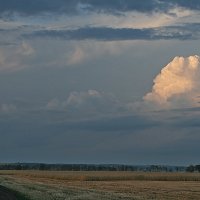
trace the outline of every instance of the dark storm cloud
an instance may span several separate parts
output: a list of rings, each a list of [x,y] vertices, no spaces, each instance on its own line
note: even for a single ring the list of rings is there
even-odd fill
[[[167,11],[171,8],[179,6],[179,7],[183,7],[189,9],[195,10],[199,10],[200,6],[200,1],[198,0],[150,0],[140,0],[142,1],[136,0],[108,0],[110,1],[104,0],[83,0],[78,2],[85,3],[91,5],[94,9],[108,11],[106,12],[119,11],[133,11],[133,10],[141,12],[163,11]]]
[[[94,10],[102,10],[108,12],[117,11],[121,12],[128,11],[150,12],[155,11],[165,11],[169,10],[169,9],[177,6],[186,8],[194,10],[198,10],[200,7],[200,1],[198,0],[149,0],[140,0],[142,1],[136,0],[108,0],[110,1],[104,0],[81,0],[83,1],[79,1],[79,2],[91,5]]]
[[[200,6],[200,1],[196,0],[184,1],[186,0],[177,0],[171,1],[163,0],[157,1],[159,0],[141,0],[143,1],[134,0],[87,0],[46,0],[0,0],[0,15],[5,17],[5,14],[12,14],[16,13],[24,15],[39,15],[45,13],[71,14],[75,14],[81,10],[110,13],[111,14],[121,13],[129,11],[136,11],[149,13],[154,11],[167,12],[171,8],[176,6],[180,6],[191,9],[198,10]]]
[[[168,0],[170,1],[165,0],[161,0],[159,1],[163,3],[168,2],[168,4],[170,4],[174,6],[177,6],[193,10],[199,10],[200,8],[200,1],[198,0]]]
[[[107,1],[103,0],[66,0],[68,1],[62,0],[26,0],[6,0],[8,1],[1,0],[0,3],[0,12],[3,13],[12,13],[16,12],[21,14],[30,15],[34,15],[44,13],[52,13],[50,12],[56,13],[54,12],[59,13],[61,12],[66,14],[75,13],[80,9],[86,9],[92,11],[113,12],[119,12],[130,11],[134,10],[144,12],[150,12],[154,10],[163,9],[167,7],[165,3],[157,3],[156,1],[152,0],[145,0],[141,1],[135,0],[111,0]],[[164,4],[165,6],[162,5]]]
[[[124,116],[114,117],[110,118],[105,118],[85,120],[72,122],[65,122],[59,123],[54,127],[63,127],[61,128],[65,130],[88,131],[92,131],[97,132],[95,131],[106,132],[111,132],[128,131],[135,132],[133,131],[143,130],[151,127],[158,126],[157,122],[147,118],[138,116]]]
[[[66,12],[70,13],[75,11],[75,8],[78,2],[77,0],[66,0],[68,1],[62,0],[55,0],[57,1],[51,0],[11,0],[3,1],[5,0],[0,0],[0,10],[1,14],[8,13],[12,14],[13,13],[17,13],[27,15],[36,15],[41,13],[56,12]]]
[[[52,37],[60,39],[73,40],[83,40],[87,39],[100,40],[120,40],[141,39],[149,39],[152,37],[154,30],[152,29],[139,29],[123,28],[119,29],[103,27],[96,27],[98,28],[92,27],[83,27],[85,28],[81,28],[74,30],[47,30],[34,32],[32,36],[39,37]]]
[[[71,30],[46,30],[36,31],[28,35],[23,35],[23,37],[31,38],[32,37],[45,37],[61,39],[68,40],[88,40],[86,39],[93,40],[113,41],[122,40],[156,40],[163,39],[167,40],[171,39],[186,40],[190,40],[199,39],[200,23],[193,23],[191,24],[185,24],[178,26],[169,26],[157,28],[146,28],[142,29],[124,28],[120,28],[98,27],[85,27],[77,29]]]
[[[140,1],[136,0],[122,0],[124,1],[118,0],[112,0],[108,1],[104,0],[103,1],[99,0],[87,0],[81,2],[84,3],[91,5],[92,6],[91,10],[92,9],[99,11],[110,12],[123,12],[130,11],[149,12],[162,10],[167,10],[171,5],[165,2],[159,2],[155,0],[144,0]]]
[[[157,121],[144,116],[134,115],[126,115],[116,116],[112,115],[108,117],[108,116],[97,117],[93,118],[91,117],[87,119],[71,119],[66,112],[48,111],[40,111],[34,112],[22,112],[14,113],[11,115],[0,114],[0,129],[1,135],[6,135],[9,133],[23,134],[30,133],[34,134],[42,133],[50,135],[55,133],[70,132],[84,131],[97,132],[125,132],[123,131],[134,132],[140,130],[144,130],[153,127],[159,126],[159,123]]]
[[[189,107],[185,108],[173,109],[167,111],[165,110],[156,111],[155,113],[159,115],[160,116],[165,116],[163,115],[169,116],[165,118],[163,125],[170,127],[172,127],[180,131],[182,129],[192,130],[195,129],[200,128],[200,123],[199,119],[200,113],[200,107]],[[161,119],[160,122],[162,121]]]
[[[186,116],[174,118],[173,120],[170,120],[172,126],[174,126],[176,128],[181,129],[179,128],[185,129],[189,129],[187,128],[191,129],[196,128],[200,128],[200,126],[199,115],[198,116],[194,117],[196,116]],[[199,113],[199,109],[197,107],[197,111],[189,111],[188,109],[188,112],[197,112]],[[182,113],[184,114],[184,113],[186,114],[187,112]]]
[[[198,146],[199,136],[198,131],[199,127],[194,127],[188,122],[188,127],[178,126],[178,122],[182,123],[185,119],[186,124],[188,117],[182,119],[178,118],[162,121],[162,117],[155,119],[153,115],[151,117],[135,115],[111,116],[100,117],[95,119],[91,118],[87,120],[78,120],[70,121],[71,117],[66,120],[66,112],[49,112],[41,111],[17,113],[10,115],[0,114],[0,130],[1,136],[0,145],[2,150],[0,153],[1,159],[7,161],[26,161],[61,162],[70,162],[77,161],[88,158],[87,162],[105,162],[106,156],[109,154],[109,161],[116,162],[123,162],[124,158],[127,162],[131,162],[134,156],[134,162],[143,163],[144,161],[148,163],[155,162],[154,158],[159,162],[168,162],[172,161],[175,163],[181,161],[186,162],[190,161],[191,156],[198,161],[199,144]],[[114,160],[110,160],[114,156],[116,156]],[[180,158],[184,153],[184,157]],[[98,160],[101,156],[102,160]],[[174,124],[171,122],[175,120]],[[75,158],[74,160],[70,158]]]

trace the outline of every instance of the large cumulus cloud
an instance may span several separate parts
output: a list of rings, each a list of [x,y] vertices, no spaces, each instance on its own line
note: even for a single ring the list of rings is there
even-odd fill
[[[147,93],[144,97],[144,101],[147,103],[153,104],[162,108],[170,108],[198,106],[198,100],[200,92],[199,85],[200,87],[199,75],[200,77],[200,57],[196,55],[192,56],[186,57],[180,57],[178,56],[173,59],[168,65],[164,67],[154,80],[154,84],[151,92]]]

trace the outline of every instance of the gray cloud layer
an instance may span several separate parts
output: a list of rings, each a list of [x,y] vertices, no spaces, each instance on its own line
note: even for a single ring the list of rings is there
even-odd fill
[[[135,114],[131,115],[103,117],[94,119],[72,121],[68,120],[62,121],[66,118],[65,114],[59,117],[59,113],[53,112],[40,111],[30,116],[30,113],[12,115],[0,115],[0,123],[1,139],[0,144],[2,150],[0,154],[3,161],[20,161],[67,162],[124,162],[142,164],[152,164],[156,162],[172,164],[187,164],[194,160],[198,160],[199,144],[199,135],[197,130],[199,129],[199,124],[196,120],[197,126],[193,122],[194,118],[186,115],[182,118],[174,118],[174,114],[170,117],[161,118],[167,113],[162,113],[157,117],[152,113],[151,119],[147,117]],[[184,151],[184,157],[181,156]],[[179,114],[178,110],[175,114]],[[53,120],[50,122],[51,116]],[[182,127],[183,124],[188,125]],[[189,132],[187,126],[190,127]]]
[[[136,116],[123,116],[108,118],[104,118],[93,120],[92,119],[88,120],[72,122],[68,122],[57,124],[58,125],[63,129],[67,130],[80,131],[91,131],[98,132],[96,131],[105,132],[117,132],[124,131],[122,132],[128,131],[135,132],[139,130],[142,130],[150,128],[155,126],[158,125],[156,122],[150,119],[143,117],[138,116],[134,115]]]
[[[192,0],[188,1],[180,0],[169,1],[163,0],[155,1],[157,0],[144,0],[140,1],[136,0],[108,0],[110,1],[104,0],[66,0],[68,1],[60,0],[33,0],[6,0],[8,1],[0,0],[0,10],[1,16],[5,16],[5,14],[10,14],[17,13],[25,15],[35,15],[45,13],[58,13],[71,14],[79,12],[81,10],[100,12],[104,12],[113,14],[123,12],[130,11],[149,12],[158,11],[165,12],[171,8],[176,6],[180,6],[186,8],[198,10],[200,6],[200,2],[197,0]]]
[[[86,39],[95,40],[111,41],[124,40],[153,40],[166,39],[164,40],[174,39],[185,40],[198,39],[199,37],[200,23],[194,23],[190,24],[186,24],[174,26],[168,26],[157,28],[146,28],[142,29],[124,28],[97,27],[85,27],[72,30],[44,30],[36,31],[28,35],[22,35],[27,38],[33,37],[45,37],[61,39],[68,40],[88,40]]]
[[[115,1],[85,0],[70,0],[66,1],[62,0],[58,0],[56,1],[52,0],[46,1],[48,0],[34,0],[36,1],[28,0],[18,0],[20,1],[11,0],[5,1],[1,0],[0,5],[1,3],[0,12],[2,13],[9,12],[11,13],[16,12],[27,15],[33,15],[42,13],[47,12],[58,12],[56,13],[63,12],[68,14],[71,13],[76,12],[78,9],[78,5],[82,5],[83,8],[87,8],[87,10],[94,10],[107,12],[126,11],[134,10],[141,11],[147,11],[147,12],[160,8],[160,4],[156,3],[155,2],[154,0],[132,1],[127,0],[121,1]]]

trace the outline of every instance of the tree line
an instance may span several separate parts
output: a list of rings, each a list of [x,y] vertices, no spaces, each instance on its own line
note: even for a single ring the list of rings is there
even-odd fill
[[[200,172],[200,165],[191,165],[187,167],[186,170],[188,172]]]
[[[3,163],[1,164],[0,165],[0,170],[40,170],[61,171],[137,171],[158,172],[182,172],[187,170],[188,171],[186,167],[180,166],[175,166],[155,165],[140,165],[142,166],[136,165],[131,165],[111,164],[54,164],[34,163]]]

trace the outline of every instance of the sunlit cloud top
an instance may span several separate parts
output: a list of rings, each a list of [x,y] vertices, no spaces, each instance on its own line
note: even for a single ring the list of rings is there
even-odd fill
[[[154,80],[154,84],[151,92],[144,96],[144,101],[153,103],[157,106],[160,106],[166,108],[170,108],[186,106],[198,106],[199,100],[200,88],[199,90],[200,82],[199,78],[200,76],[200,57],[196,55],[195,56],[183,57],[175,57],[168,65],[164,67]]]

